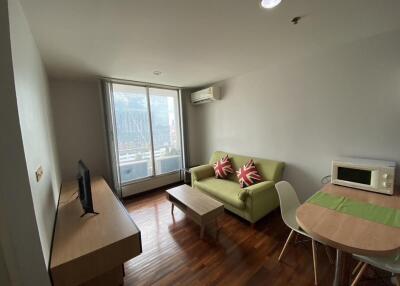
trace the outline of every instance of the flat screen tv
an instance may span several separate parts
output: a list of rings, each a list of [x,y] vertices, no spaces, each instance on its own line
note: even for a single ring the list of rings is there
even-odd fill
[[[79,160],[78,165],[78,171],[79,193],[79,198],[81,202],[82,207],[84,211],[85,212],[81,215],[83,216],[88,213],[98,214],[94,211],[93,206],[92,196],[91,189],[91,185],[90,174],[89,170],[86,166],[82,160]]]

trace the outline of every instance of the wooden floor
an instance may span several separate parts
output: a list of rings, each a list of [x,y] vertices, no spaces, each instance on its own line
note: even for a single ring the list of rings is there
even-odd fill
[[[140,229],[142,235],[143,253],[125,264],[125,285],[257,285],[267,285],[272,286],[285,285],[313,285],[313,274],[311,249],[309,241],[290,245],[286,254],[280,264],[277,259],[289,231],[281,219],[279,210],[273,212],[257,223],[254,229],[244,220],[226,211],[219,221],[222,226],[217,243],[214,238],[214,230],[210,229],[204,240],[199,239],[199,226],[188,219],[179,209],[175,208],[174,216],[171,215],[171,204],[167,201],[165,191],[155,191],[125,201],[125,206]],[[334,265],[330,264],[323,248],[319,247],[318,253],[319,279],[319,285],[332,285]],[[388,278],[388,273],[369,270],[359,285],[363,286],[370,285],[391,285]]]

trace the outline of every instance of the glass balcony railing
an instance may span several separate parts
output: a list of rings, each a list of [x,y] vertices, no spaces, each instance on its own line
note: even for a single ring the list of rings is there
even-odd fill
[[[125,160],[122,162],[120,162],[120,169],[121,181],[124,183],[137,180],[151,176],[153,167],[151,163],[147,158],[142,160]],[[181,155],[168,155],[170,156],[156,157],[155,160],[155,167],[158,174],[164,174],[169,173],[180,170],[182,165],[182,159]]]

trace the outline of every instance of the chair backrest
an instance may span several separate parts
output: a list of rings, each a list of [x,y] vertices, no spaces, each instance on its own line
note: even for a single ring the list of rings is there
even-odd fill
[[[274,185],[279,197],[281,213],[282,217],[284,221],[289,227],[294,228],[298,228],[298,225],[296,221],[295,214],[296,210],[300,205],[298,197],[294,189],[290,183],[286,181],[281,181]]]

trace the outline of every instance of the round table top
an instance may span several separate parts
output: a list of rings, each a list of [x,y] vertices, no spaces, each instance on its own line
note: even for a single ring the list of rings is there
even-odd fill
[[[296,212],[296,218],[299,226],[317,240],[333,247],[344,251],[350,253],[373,256],[388,255],[395,254],[400,248],[400,228],[393,227],[359,218],[306,202],[299,207]],[[344,187],[331,184],[326,184],[321,191],[334,195],[347,197],[356,200],[392,208],[400,209],[400,197],[398,192],[392,196],[374,193],[351,188]]]

